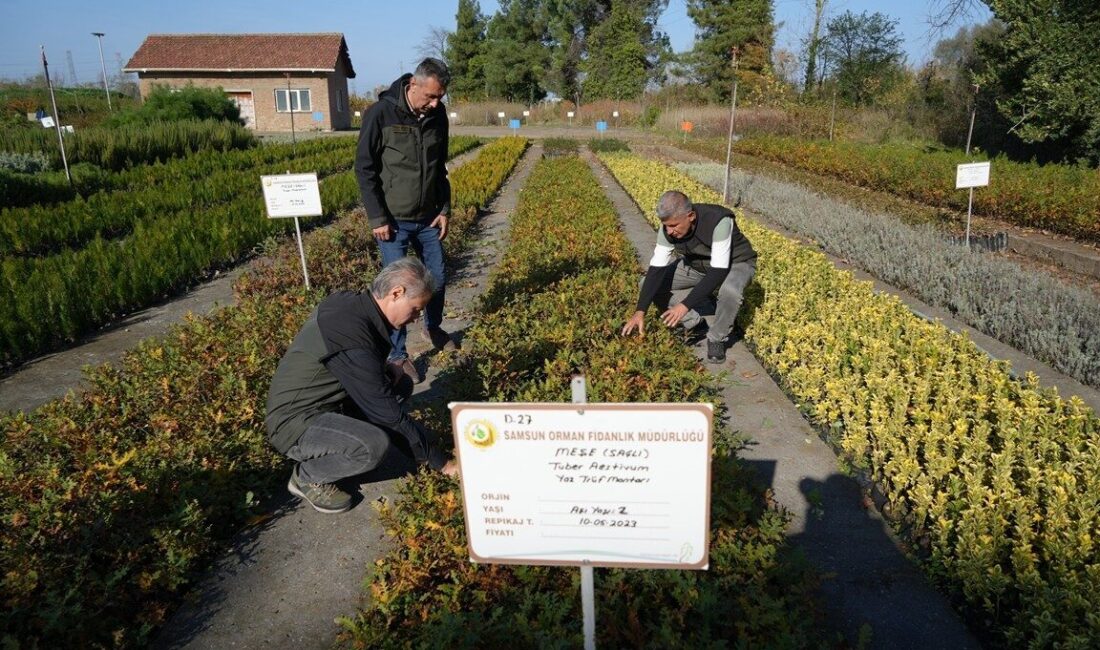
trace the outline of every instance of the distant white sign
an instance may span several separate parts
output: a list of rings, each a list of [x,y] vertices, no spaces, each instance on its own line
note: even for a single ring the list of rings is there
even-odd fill
[[[503,119],[506,115],[506,113],[504,112],[498,112],[498,118],[499,118]]]
[[[530,111],[528,110],[524,110],[522,113],[524,117],[529,117],[530,115]]]
[[[956,183],[956,188],[966,188],[988,186],[990,177],[990,162],[981,162],[979,163],[961,164],[957,166]]]
[[[456,449],[459,457],[470,558],[483,563],[610,566],[645,568],[704,569],[708,568],[712,410],[709,404],[540,404],[463,403],[451,405]]]
[[[317,177],[315,173],[303,174],[267,175],[261,176],[266,207],[270,218],[319,216],[323,214]]]
[[[566,113],[568,118],[573,118],[575,114],[574,113],[573,111],[570,111]]]
[[[55,122],[52,116],[48,116],[41,118],[40,122],[44,128],[52,128],[55,126]]]
[[[68,133],[75,133],[75,130],[73,125],[63,125],[61,128],[63,132]]]
[[[457,119],[458,117],[458,113],[456,112],[452,112],[451,111],[450,116],[453,119]]]
[[[355,117],[361,117],[361,112],[359,111],[355,111],[354,114]]]
[[[618,118],[619,116],[619,111],[613,111],[613,117]]]

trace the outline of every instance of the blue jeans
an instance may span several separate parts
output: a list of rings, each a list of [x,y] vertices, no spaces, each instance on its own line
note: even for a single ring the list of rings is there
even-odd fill
[[[388,241],[379,241],[383,267],[406,256],[410,245],[435,279],[437,290],[432,296],[424,312],[425,327],[429,329],[439,328],[442,322],[445,293],[445,277],[442,244],[439,238],[440,229],[429,226],[435,216],[418,221],[395,220],[395,235]],[[403,359],[408,356],[406,348],[407,329],[403,327],[394,332],[391,337],[392,350],[389,357],[390,361]]]

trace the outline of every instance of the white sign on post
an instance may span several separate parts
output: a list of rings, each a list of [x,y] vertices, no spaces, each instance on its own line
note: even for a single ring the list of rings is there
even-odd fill
[[[956,189],[966,188],[988,186],[990,177],[990,162],[978,162],[980,163],[961,164],[957,166],[956,183]]]
[[[323,214],[317,177],[315,173],[303,174],[267,175],[261,176],[264,196],[269,218],[299,217],[319,216]]]
[[[528,110],[524,110],[521,114],[525,117],[529,117],[530,115],[530,111]]]
[[[55,127],[55,122],[52,116],[48,116],[41,118],[40,122],[44,128],[51,128]]]
[[[493,404],[457,403],[451,405],[456,448],[460,463],[470,558],[476,562],[490,563],[688,569],[707,569],[709,559],[710,466],[713,413],[709,404]]]
[[[574,111],[568,111],[567,113],[567,117],[569,118],[573,118],[575,115]]]
[[[290,217],[294,218],[295,228],[306,290],[311,288],[298,217],[319,216],[324,214],[320,197],[318,181],[316,173],[300,174],[288,174],[282,175],[262,175],[261,179],[266,206],[269,218],[279,218]]]

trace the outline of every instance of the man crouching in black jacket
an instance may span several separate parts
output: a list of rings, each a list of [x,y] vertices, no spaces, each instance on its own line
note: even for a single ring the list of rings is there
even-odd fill
[[[375,469],[390,447],[393,434],[401,437],[395,441],[417,461],[452,476],[459,471],[455,460],[447,461],[434,436],[406,415],[401,403],[411,395],[412,384],[406,380],[399,387],[386,368],[393,330],[417,320],[435,290],[433,277],[419,260],[407,257],[383,268],[373,282],[369,293],[338,292],[323,300],[311,314],[281,360],[273,378],[267,403],[266,425],[270,442],[277,450],[297,462],[288,484],[289,491],[324,513],[341,513],[351,508],[352,496],[333,485],[336,481]]]

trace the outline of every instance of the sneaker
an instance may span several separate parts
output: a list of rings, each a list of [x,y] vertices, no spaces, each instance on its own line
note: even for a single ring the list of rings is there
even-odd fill
[[[297,466],[292,472],[288,485],[288,489],[290,493],[304,500],[319,512],[327,514],[336,514],[344,512],[350,509],[352,501],[351,496],[330,483],[300,483]]]
[[[440,327],[427,329],[426,333],[432,344],[436,350],[453,350],[457,349],[457,345],[448,333]]]
[[[723,363],[726,359],[726,347],[724,342],[719,341],[707,340],[707,361],[714,364]]]
[[[408,356],[398,360],[393,360],[389,361],[389,370],[396,384],[401,382],[404,376],[416,384],[421,383],[424,378]]]

